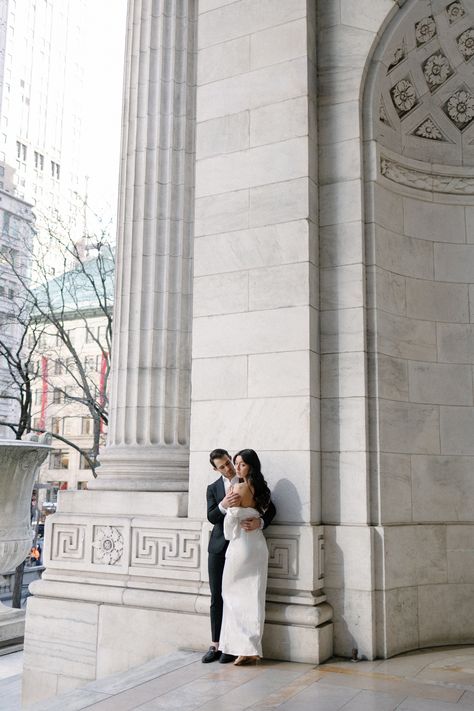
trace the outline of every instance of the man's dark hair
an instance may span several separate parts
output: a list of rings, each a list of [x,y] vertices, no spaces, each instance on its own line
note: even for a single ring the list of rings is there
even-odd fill
[[[230,458],[230,456],[226,449],[217,448],[213,450],[210,453],[209,457],[211,466],[215,469],[214,462],[215,459],[222,458],[226,456]]]

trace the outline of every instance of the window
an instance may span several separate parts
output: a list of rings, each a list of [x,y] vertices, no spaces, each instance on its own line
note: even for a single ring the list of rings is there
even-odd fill
[[[95,340],[92,327],[87,327],[86,330],[86,343],[90,343],[95,341]]]
[[[74,417],[65,417],[63,423],[64,426],[63,430],[65,435],[70,435],[75,434],[75,422],[76,418]]]
[[[86,356],[84,360],[84,368],[86,372],[96,371],[96,360],[95,356]]]
[[[57,162],[51,161],[51,174],[52,178],[57,179],[61,178],[60,177],[60,166]]]
[[[51,422],[51,430],[53,434],[62,434],[61,429],[62,420],[58,417],[52,417]]]
[[[89,435],[92,434],[93,426],[93,422],[92,418],[88,417],[82,417],[81,434],[85,435]]]
[[[3,228],[2,228],[4,233],[8,233],[9,231],[10,225],[10,221],[11,213],[4,211],[3,214]]]
[[[91,469],[91,468],[90,464],[84,455],[85,454],[81,454],[80,457],[80,461],[79,468],[84,470],[85,469]],[[90,451],[88,454],[89,454],[90,457]]]
[[[60,404],[64,402],[64,391],[59,388],[54,388],[53,391],[53,404]]]
[[[77,488],[80,490],[85,490],[89,487],[87,487],[88,482],[86,481],[78,481],[77,484]]]
[[[34,153],[34,164],[36,169],[39,170],[43,171],[44,169],[44,155],[36,151]]]
[[[62,360],[56,359],[54,365],[54,374],[57,375],[61,375],[63,370],[63,365],[61,361]]]
[[[60,346],[62,342],[62,339],[60,333],[56,334],[56,346]]]
[[[13,300],[15,295],[14,289],[10,288],[8,290],[8,298],[11,300]]]
[[[50,469],[69,469],[69,451],[65,449],[61,449],[53,451],[50,455]]]
[[[0,166],[0,177],[3,177],[5,173],[5,171],[4,166]]]
[[[41,404],[42,394],[42,390],[40,389],[36,389],[34,395],[34,404],[37,405]]]
[[[40,429],[40,418],[38,417],[34,417],[33,420],[32,427],[33,425],[33,430],[37,430]]]
[[[16,143],[17,153],[17,158],[22,161],[25,162],[27,157],[27,146],[18,140]]]
[[[106,326],[104,325],[98,327],[98,340],[102,342],[103,341],[105,341],[106,335]]]

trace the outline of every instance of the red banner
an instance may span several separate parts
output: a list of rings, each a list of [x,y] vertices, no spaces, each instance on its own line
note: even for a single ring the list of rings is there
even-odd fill
[[[108,362],[108,353],[103,352],[101,360],[100,378],[99,387],[99,403],[102,409],[104,407],[105,403],[106,394],[105,389],[105,382],[107,370]],[[100,423],[100,432],[103,433],[104,425],[103,419]]]
[[[46,356],[42,356],[41,361],[42,392],[41,401],[41,409],[39,423],[39,427],[42,431],[45,429],[46,419],[46,415],[48,392],[48,360]]]

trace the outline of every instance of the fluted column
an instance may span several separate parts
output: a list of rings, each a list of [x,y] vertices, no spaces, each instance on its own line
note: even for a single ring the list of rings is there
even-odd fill
[[[194,173],[195,51],[195,0],[129,0],[125,74],[121,169],[118,224],[117,269],[111,384],[111,410],[107,445],[101,457],[102,466],[91,488],[158,491],[184,491],[188,488],[192,247],[192,216]]]

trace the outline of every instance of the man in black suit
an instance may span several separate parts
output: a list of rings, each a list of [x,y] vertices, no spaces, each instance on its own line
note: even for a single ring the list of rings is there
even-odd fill
[[[229,454],[225,449],[214,449],[210,454],[210,463],[214,470],[220,474],[219,478],[207,487],[207,518],[213,525],[208,547],[208,560],[209,582],[211,594],[210,616],[211,622],[211,646],[202,659],[203,664],[218,660],[222,663],[228,663],[235,659],[234,655],[223,654],[218,650],[223,611],[222,588],[222,579],[228,542],[224,537],[223,524],[227,508],[240,505],[240,495],[233,493],[231,486],[239,481]],[[249,531],[259,528],[266,528],[274,518],[276,511],[271,501],[269,506],[262,518],[250,518],[243,521],[241,527]]]

